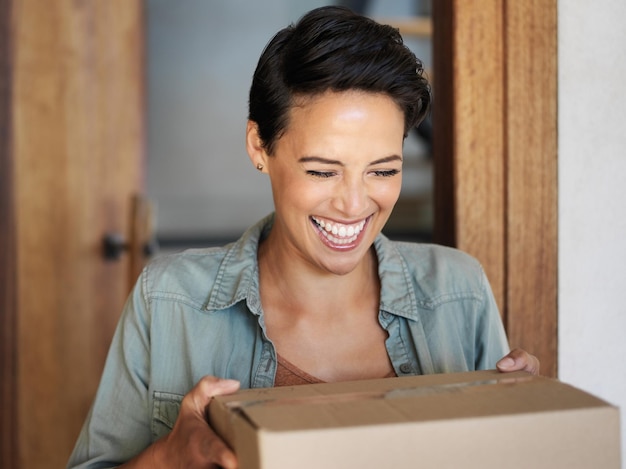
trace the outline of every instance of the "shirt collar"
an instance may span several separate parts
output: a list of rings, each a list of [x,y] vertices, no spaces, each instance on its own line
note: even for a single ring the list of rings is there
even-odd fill
[[[410,272],[403,256],[399,252],[395,244],[382,234],[375,239],[374,246],[377,254],[378,262],[378,270],[381,286],[380,310],[397,316],[401,316],[416,321],[419,319],[417,300]]]
[[[253,313],[261,315],[261,306],[259,290],[258,259],[257,255],[259,243],[269,232],[273,224],[274,217],[273,212],[245,231],[241,238],[227,247],[227,251],[217,273],[206,307],[210,311],[225,309],[243,300],[247,300],[248,305]]]

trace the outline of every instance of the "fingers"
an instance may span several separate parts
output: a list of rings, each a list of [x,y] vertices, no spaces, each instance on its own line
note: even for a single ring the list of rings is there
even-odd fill
[[[210,435],[206,440],[206,444],[202,451],[207,457],[214,464],[216,468],[227,469],[237,469],[238,465],[237,459],[233,451],[228,447],[224,441],[215,434],[213,430],[209,426],[207,436]]]
[[[180,411],[172,431],[161,440],[157,441],[158,446],[155,451],[154,459],[160,464],[153,467],[184,467],[189,469],[202,468],[214,468],[237,469],[237,457],[221,438],[212,429],[206,419],[205,409],[214,396],[235,392],[239,387],[238,381],[207,376],[201,379],[183,399],[181,404]]]
[[[201,415],[204,420],[206,419],[206,409],[213,397],[235,392],[239,389],[240,385],[239,381],[227,379],[222,379],[211,376],[204,376],[188,394],[189,399],[193,402],[195,412]],[[207,424],[203,429],[205,433],[203,437],[202,453],[209,459],[216,468],[231,469],[236,469],[238,466],[237,459],[233,452],[217,434]]]
[[[534,375],[538,375],[540,370],[540,362],[536,357],[523,350],[518,348],[513,350],[499,361],[496,365],[497,369],[502,372],[522,371],[526,371]]]
[[[206,419],[205,414],[207,407],[214,396],[232,393],[238,390],[240,386],[239,382],[235,380],[221,379],[210,376],[206,376],[200,380],[190,392],[188,396],[193,403],[195,412],[202,415],[202,419]],[[233,452],[226,444],[212,429],[208,424],[202,426],[202,438],[201,451],[205,458],[211,461],[212,465],[217,468],[230,469],[236,469],[238,466],[237,458]]]
[[[233,452],[219,436],[215,433],[206,420],[205,409],[213,396],[235,392],[239,387],[239,381],[221,379],[213,377],[203,377],[183,399],[178,417],[171,432],[151,445],[145,450],[122,466],[130,468],[162,468],[183,467],[187,469],[205,469],[209,468],[234,469],[238,468],[237,458]]]
[[[205,408],[213,397],[218,395],[229,394],[235,392],[239,389],[240,385],[239,381],[227,379],[222,379],[211,376],[204,376],[192,389],[187,396],[192,403],[195,411],[204,416]]]

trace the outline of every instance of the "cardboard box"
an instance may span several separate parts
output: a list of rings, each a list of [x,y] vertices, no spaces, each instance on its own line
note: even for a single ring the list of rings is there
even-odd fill
[[[496,371],[473,372],[244,390],[232,395],[215,397],[208,409],[211,424],[239,456],[240,469],[425,468],[568,468],[620,469],[619,411],[616,407],[562,382],[521,372],[501,374]]]

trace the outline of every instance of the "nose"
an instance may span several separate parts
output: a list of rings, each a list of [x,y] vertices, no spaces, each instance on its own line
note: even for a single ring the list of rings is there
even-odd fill
[[[368,206],[368,190],[365,181],[360,177],[357,176],[349,178],[344,178],[333,197],[333,206],[347,218],[355,218],[361,216],[366,210]]]

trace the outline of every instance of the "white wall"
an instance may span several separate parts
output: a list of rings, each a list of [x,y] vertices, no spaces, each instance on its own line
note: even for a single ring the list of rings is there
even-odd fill
[[[619,0],[574,1],[562,0],[558,2],[559,203],[559,379],[591,392],[620,407],[622,422],[622,466],[626,467],[626,358],[626,29],[626,2]]]

